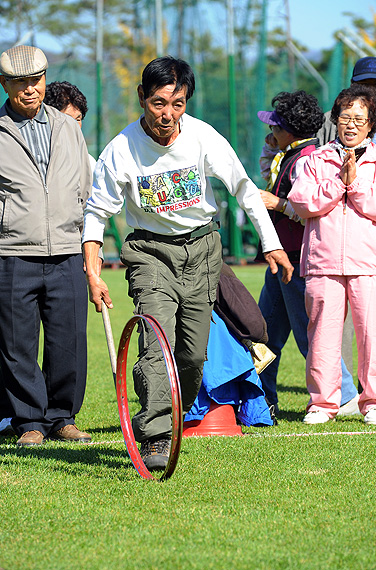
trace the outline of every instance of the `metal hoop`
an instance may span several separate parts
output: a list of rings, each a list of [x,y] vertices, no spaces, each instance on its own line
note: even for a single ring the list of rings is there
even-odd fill
[[[162,481],[170,477],[174,471],[177,464],[180,450],[182,434],[182,406],[179,379],[175,360],[166,334],[156,319],[149,314],[136,315],[130,319],[124,328],[119,345],[116,372],[116,387],[118,406],[122,432],[129,456],[135,468],[142,478]],[[150,325],[156,336],[161,348],[165,362],[171,390],[172,404],[172,434],[169,458],[165,470],[160,478],[156,478],[150,473],[142,459],[135,440],[130,418],[126,382],[127,356],[131,334],[136,324],[140,319]]]

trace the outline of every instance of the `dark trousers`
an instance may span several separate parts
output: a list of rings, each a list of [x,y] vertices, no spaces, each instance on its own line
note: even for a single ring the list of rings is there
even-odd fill
[[[12,417],[13,411],[12,413],[12,408],[10,403],[2,381],[1,379],[2,377],[1,367],[0,369],[0,419]]]
[[[66,425],[74,423],[74,416],[81,409],[86,385],[87,361],[86,328],[87,318],[87,291],[82,256],[79,254],[49,257],[0,257],[0,365],[2,372],[1,381],[6,391],[13,410],[12,426],[19,435],[26,431],[36,429],[46,435]],[[42,371],[37,362],[38,353],[40,324],[43,323],[44,337],[43,364]]]

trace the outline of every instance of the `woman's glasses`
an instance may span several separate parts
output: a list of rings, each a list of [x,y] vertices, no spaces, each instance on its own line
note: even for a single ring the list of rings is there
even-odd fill
[[[354,118],[346,116],[339,116],[338,119],[338,124],[344,125],[348,125],[352,120],[356,127],[363,127],[370,120],[367,118],[358,118],[356,117]]]

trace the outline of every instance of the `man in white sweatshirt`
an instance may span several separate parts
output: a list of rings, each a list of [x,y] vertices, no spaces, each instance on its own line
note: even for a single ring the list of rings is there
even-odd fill
[[[121,259],[126,267],[130,293],[137,313],[154,315],[164,329],[174,351],[180,379],[184,414],[191,408],[200,387],[213,303],[215,299],[222,260],[221,243],[217,223],[212,220],[217,208],[208,177],[212,176],[221,180],[249,216],[259,233],[265,258],[275,273],[279,264],[283,265],[285,283],[291,279],[292,267],[280,243],[257,188],[249,178],[234,151],[225,139],[209,125],[186,114],[186,103],[193,94],[195,83],[193,71],[185,61],[166,56],[152,61],[144,69],[138,90],[139,102],[144,111],[140,118],[120,132],[107,146],[99,158],[95,171],[92,197],[87,204],[83,239],[90,298],[99,313],[102,299],[111,309],[112,303],[106,284],[100,277],[95,260],[102,242],[106,219],[120,211],[125,200],[127,224],[135,229],[122,246]],[[168,460],[171,436],[171,401],[169,384],[162,355],[155,334],[144,325],[139,341],[139,359],[133,370],[135,389],[142,407],[132,420],[135,437],[141,444],[141,455],[148,469],[164,469]]]

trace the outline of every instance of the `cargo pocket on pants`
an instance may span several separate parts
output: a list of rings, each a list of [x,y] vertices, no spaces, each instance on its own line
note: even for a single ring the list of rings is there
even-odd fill
[[[207,243],[208,247],[206,259],[207,266],[208,286],[208,295],[210,304],[215,302],[222,263],[222,250],[220,234],[216,231],[215,231],[207,237]]]

